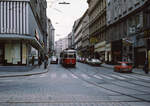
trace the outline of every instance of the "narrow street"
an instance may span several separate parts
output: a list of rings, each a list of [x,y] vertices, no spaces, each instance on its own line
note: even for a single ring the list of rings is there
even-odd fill
[[[48,67],[48,73],[37,75],[20,77],[6,78],[0,78],[0,106],[149,106],[150,104],[150,77],[138,74],[132,73],[119,73],[113,72],[113,70],[102,67],[96,67],[81,63],[77,63],[76,68],[65,68],[58,64],[50,64]]]

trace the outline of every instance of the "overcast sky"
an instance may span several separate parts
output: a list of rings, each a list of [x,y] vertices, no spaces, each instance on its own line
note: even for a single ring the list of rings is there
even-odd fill
[[[71,32],[74,21],[82,16],[88,7],[87,0],[46,0],[48,1],[47,16],[51,19],[55,29],[55,41],[61,38],[63,38],[69,34]],[[68,5],[57,4],[60,2],[65,2],[63,1],[71,3]]]

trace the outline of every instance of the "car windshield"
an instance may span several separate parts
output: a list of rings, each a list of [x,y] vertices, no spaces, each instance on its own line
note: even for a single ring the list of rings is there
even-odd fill
[[[127,66],[127,64],[125,63],[120,64],[123,66]]]

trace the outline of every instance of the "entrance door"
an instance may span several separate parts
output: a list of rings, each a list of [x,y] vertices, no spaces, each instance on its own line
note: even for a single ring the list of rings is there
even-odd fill
[[[4,45],[2,44],[0,44],[0,65],[3,65],[4,63]]]

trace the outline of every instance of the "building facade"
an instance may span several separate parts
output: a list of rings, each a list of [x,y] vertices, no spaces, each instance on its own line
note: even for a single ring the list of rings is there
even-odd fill
[[[68,48],[68,35],[67,37],[59,39],[59,40],[55,42],[55,47],[56,55],[59,57],[60,54],[63,50]]]
[[[77,20],[76,20],[74,25],[73,28],[74,44],[74,46],[77,51],[77,54],[80,56],[82,56],[81,50],[82,48],[82,23],[81,18]]]
[[[38,58],[38,56],[43,54],[45,51],[44,47],[44,43],[46,35],[47,32],[45,31],[46,25],[45,19],[46,15],[46,5],[46,1],[44,0],[37,2],[37,0],[9,0],[5,1],[4,0],[0,1],[0,49],[0,65],[3,66],[11,65],[11,66],[15,65],[29,66],[32,56],[34,56]]]
[[[105,40],[106,36],[106,0],[87,0],[89,7],[88,11],[89,17],[89,31],[90,47],[90,52],[92,57],[98,58],[104,60],[105,58],[105,54],[106,38]]]
[[[89,52],[89,46],[90,48],[89,41],[89,22],[88,9],[87,10],[82,17],[82,39],[81,37],[82,41],[82,50],[81,51],[83,55],[83,57],[89,57],[90,53]]]
[[[107,43],[110,45],[109,57],[108,61],[112,61],[110,62],[115,63],[118,61],[127,61],[132,62],[135,66],[142,67],[143,67],[147,56],[146,57],[147,52],[146,41],[142,36],[144,36],[144,32],[145,18],[144,8],[146,8],[146,4],[147,0],[134,0],[130,1],[126,0],[107,0]]]
[[[68,35],[68,48],[73,48],[73,33],[71,31]]]
[[[47,39],[47,52],[49,56],[55,55],[54,54],[55,50],[54,46],[55,42],[55,37],[54,39],[55,35],[55,30],[50,19],[48,19],[47,22],[47,30],[48,34]]]

